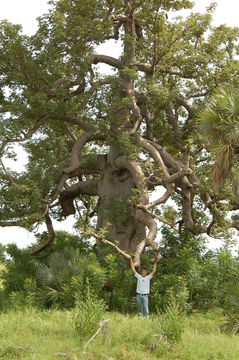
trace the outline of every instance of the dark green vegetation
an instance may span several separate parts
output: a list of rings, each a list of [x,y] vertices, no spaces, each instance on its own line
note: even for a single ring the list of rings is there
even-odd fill
[[[79,237],[62,232],[57,232],[55,244],[37,257],[31,257],[31,247],[21,250],[14,245],[9,245],[5,248],[6,252],[2,257],[0,274],[1,284],[1,311],[26,305],[48,308],[70,309],[90,291],[93,295],[104,300],[109,310],[117,310],[124,313],[136,313],[135,296],[136,281],[126,260],[106,247],[102,248],[100,252],[94,247]],[[163,233],[163,240],[167,242],[168,246],[164,251],[164,257],[158,266],[158,270],[152,282],[152,292],[150,301],[151,311],[160,311],[174,299],[183,311],[187,313],[196,310],[208,310],[219,307],[225,310],[230,308],[231,298],[239,296],[239,291],[237,286],[239,275],[239,258],[232,256],[227,243],[221,251],[206,251],[203,238],[197,240],[188,232],[180,236],[165,229]],[[151,270],[151,261],[153,252],[149,250],[143,255],[142,264],[147,266]]]

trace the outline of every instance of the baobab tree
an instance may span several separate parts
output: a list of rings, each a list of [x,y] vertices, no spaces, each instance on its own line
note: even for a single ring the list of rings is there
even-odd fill
[[[159,223],[169,226],[187,229],[196,235],[204,233],[215,234],[222,229],[226,212],[223,200],[228,202],[227,211],[235,205],[227,190],[216,193],[212,186],[209,168],[211,155],[206,143],[198,133],[197,114],[218,87],[228,84],[237,85],[239,69],[237,62],[234,58],[238,51],[237,43],[239,30],[225,26],[212,27],[211,23],[214,6],[209,7],[205,14],[192,13],[186,18],[174,17],[177,11],[192,8],[192,2],[185,0],[60,0],[51,2],[51,11],[39,19],[39,30],[31,37],[22,34],[20,26],[2,22],[0,27],[1,139],[1,226],[17,225],[31,229],[38,223],[45,221],[49,232],[49,241],[34,252],[40,252],[54,240],[53,217],[62,219],[74,213],[77,221],[87,227],[93,217],[97,218],[94,234],[100,229],[108,227],[107,241],[123,251],[134,255],[135,264],[139,264],[141,255],[147,245],[157,248],[155,241]],[[15,157],[12,145],[19,143],[28,155],[28,162],[24,171],[20,174],[9,171],[4,164],[3,157]],[[150,192],[158,188],[164,191],[156,200],[150,201]],[[108,44],[110,52],[103,54],[97,51],[99,44]],[[99,69],[102,64],[107,65],[111,71],[107,75]],[[175,200],[175,208],[165,205],[169,199]],[[121,55],[117,57],[114,53],[116,47],[121,48]],[[239,227],[237,221],[232,221],[229,226]],[[210,215],[205,217],[206,209]]]

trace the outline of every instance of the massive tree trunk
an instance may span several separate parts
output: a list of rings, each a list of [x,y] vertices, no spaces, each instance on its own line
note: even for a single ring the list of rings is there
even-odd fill
[[[118,145],[112,145],[103,168],[98,185],[99,207],[97,228],[105,227],[108,223],[112,224],[109,227],[109,238],[114,242],[118,242],[120,249],[134,253],[139,242],[143,240],[146,232],[145,225],[135,218],[135,209],[133,208],[131,198],[134,194],[133,189],[137,188],[133,174],[129,171],[129,164],[127,160],[123,158],[123,153]]]

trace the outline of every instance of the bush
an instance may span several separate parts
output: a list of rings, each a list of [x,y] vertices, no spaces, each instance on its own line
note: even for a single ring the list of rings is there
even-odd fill
[[[20,291],[24,291],[24,286],[26,279],[34,278],[36,272],[37,266],[35,259],[31,256],[31,252],[30,248],[23,249],[19,249],[15,244],[9,244],[6,248],[7,258],[4,263],[4,268],[1,275],[2,286],[3,286],[6,296],[10,295],[11,293]]]
[[[239,333],[239,297],[235,296],[232,295],[230,299],[231,305],[232,306],[229,306],[227,311],[226,314],[226,322],[222,327],[223,330],[228,331],[234,333],[234,334]]]
[[[45,264],[40,264],[36,274],[36,279],[38,288],[37,295],[39,302],[46,307],[55,306],[59,308],[72,308],[75,303],[75,295],[83,293],[86,286],[86,278],[97,296],[104,284],[105,280],[104,270],[100,267],[94,254],[89,254],[87,258],[83,257],[78,249],[68,248],[50,254]]]
[[[174,342],[178,342],[181,340],[185,327],[185,317],[184,313],[180,310],[180,306],[173,297],[170,303],[165,308],[165,312],[160,316],[161,328],[163,334],[169,341]]]
[[[75,308],[72,312],[72,317],[75,328],[81,339],[83,340],[93,335],[96,331],[98,329],[99,323],[102,320],[106,310],[106,306],[103,300],[98,298],[94,295],[90,289],[88,284],[86,292],[84,296],[80,295],[76,298],[76,304]]]

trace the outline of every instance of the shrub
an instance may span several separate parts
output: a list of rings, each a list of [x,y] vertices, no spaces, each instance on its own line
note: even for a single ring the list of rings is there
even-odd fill
[[[222,329],[226,331],[233,332],[234,334],[239,333],[239,297],[235,296],[231,296],[230,301],[231,301],[231,305],[232,306],[228,307],[228,310],[226,314],[226,322],[222,327]]]
[[[174,342],[178,342],[181,340],[185,327],[185,317],[184,313],[180,310],[180,306],[177,301],[173,298],[172,298],[170,303],[165,307],[165,311],[160,317],[161,327],[163,334],[169,341]]]
[[[78,295],[76,299],[76,305],[72,313],[72,319],[76,330],[82,340],[86,339],[88,337],[92,336],[96,331],[99,325],[99,323],[103,318],[104,314],[106,310],[106,306],[103,300],[96,297],[93,293],[88,284],[87,287],[86,292],[83,297],[82,295]]]

